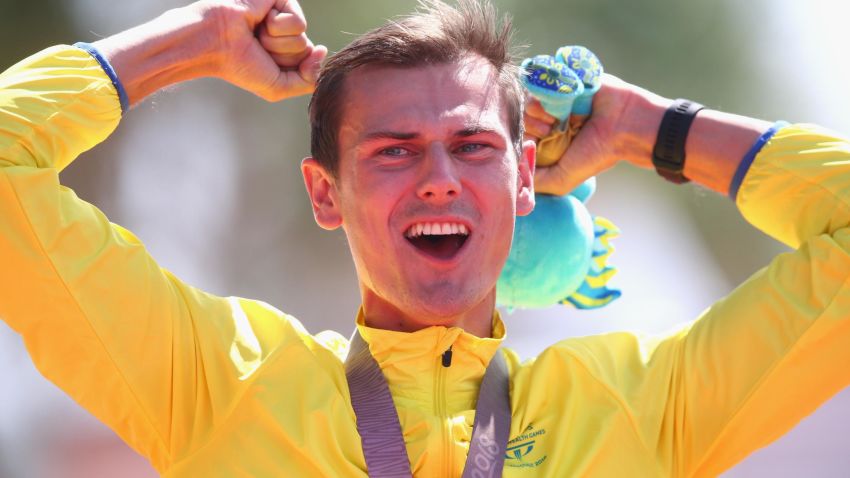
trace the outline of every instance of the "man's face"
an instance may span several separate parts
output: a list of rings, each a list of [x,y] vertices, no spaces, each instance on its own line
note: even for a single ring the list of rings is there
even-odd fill
[[[479,309],[489,317],[494,306],[495,284],[509,252],[516,213],[527,214],[532,209],[531,174],[534,146],[527,146],[519,159],[510,138],[506,109],[498,88],[495,69],[483,58],[472,56],[458,62],[412,68],[370,67],[357,70],[347,78],[339,139],[339,179],[328,179],[328,201],[322,206],[310,190],[319,223],[328,228],[341,224],[347,235],[364,297],[364,306],[393,311],[424,325],[448,324]],[[322,224],[320,208],[329,209],[332,220]]]

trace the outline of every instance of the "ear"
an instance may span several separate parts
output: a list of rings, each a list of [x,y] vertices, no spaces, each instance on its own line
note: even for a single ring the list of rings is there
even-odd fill
[[[342,216],[340,212],[338,196],[334,179],[313,157],[306,157],[301,164],[301,169],[307,191],[311,202],[316,223],[325,230],[334,230],[342,225]]]
[[[524,216],[529,214],[533,211],[535,204],[535,199],[533,181],[535,167],[536,153],[536,143],[531,140],[527,140],[522,143],[521,155],[517,159],[518,170],[517,181],[516,212],[517,216]]]

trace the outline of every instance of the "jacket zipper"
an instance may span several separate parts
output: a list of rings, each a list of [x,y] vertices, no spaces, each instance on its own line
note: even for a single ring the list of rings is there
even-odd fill
[[[445,461],[443,476],[448,477],[454,476],[454,470],[452,470],[452,465],[451,454],[452,450],[450,433],[451,431],[448,422],[448,418],[446,410],[446,376],[451,365],[452,357],[451,347],[440,356],[440,363],[437,368],[437,373],[435,389],[435,403],[436,413],[441,422],[443,441],[443,451],[442,455]]]
[[[450,347],[442,354],[442,366],[447,368],[451,366],[452,360],[452,346],[448,346]]]

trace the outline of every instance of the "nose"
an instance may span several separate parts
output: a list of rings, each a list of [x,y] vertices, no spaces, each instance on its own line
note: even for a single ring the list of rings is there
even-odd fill
[[[423,200],[439,204],[450,202],[460,196],[462,188],[458,169],[453,157],[444,147],[435,144],[429,147],[424,159],[421,164],[422,169],[421,178],[417,190],[417,195]]]

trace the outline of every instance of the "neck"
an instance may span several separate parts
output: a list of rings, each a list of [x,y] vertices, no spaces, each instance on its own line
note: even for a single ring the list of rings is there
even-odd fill
[[[423,308],[419,310],[404,310],[387,301],[366,287],[361,287],[362,304],[366,325],[373,328],[405,332],[414,332],[432,326],[458,327],[469,333],[479,337],[491,337],[493,314],[495,306],[495,288],[482,301],[467,310],[452,314],[440,314]]]

